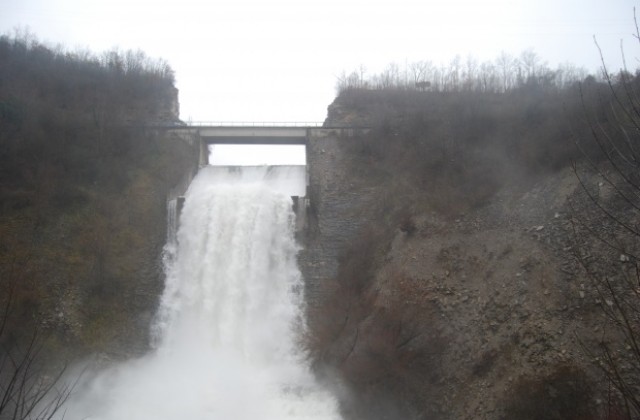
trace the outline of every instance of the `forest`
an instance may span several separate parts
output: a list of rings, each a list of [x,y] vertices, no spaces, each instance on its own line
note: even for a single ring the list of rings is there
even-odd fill
[[[108,51],[99,56],[85,51],[72,52],[42,44],[32,35],[0,36],[0,306],[3,310],[0,325],[0,418],[48,418],[72,389],[57,382],[70,361],[93,354],[116,359],[147,351],[149,343],[148,328],[162,284],[161,251],[165,240],[167,195],[183,174],[192,171],[197,151],[158,130],[147,130],[145,126],[175,124],[178,120],[177,97],[173,72],[166,62],[150,58],[140,51]],[[44,396],[54,394],[61,391],[48,407],[37,406]]]

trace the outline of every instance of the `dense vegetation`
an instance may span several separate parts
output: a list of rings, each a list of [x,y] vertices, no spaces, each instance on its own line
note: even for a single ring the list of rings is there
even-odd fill
[[[29,34],[12,37],[0,36],[0,305],[5,306],[12,297],[1,343],[9,348],[36,327],[46,338],[49,354],[83,354],[90,351],[122,352],[126,343],[131,351],[143,351],[147,340],[145,332],[155,304],[155,294],[161,287],[161,275],[158,262],[164,240],[165,202],[168,191],[195,162],[190,149],[178,139],[145,129],[143,125],[176,123],[177,119],[177,97],[172,70],[165,62],[148,58],[141,52],[111,51],[98,56],[85,52],[72,53],[42,45]]]
[[[371,134],[359,141],[345,142],[345,147],[354,148],[362,166],[374,171],[386,182],[400,182],[407,188],[406,195],[418,197],[428,196],[430,205],[438,207],[444,215],[454,216],[466,208],[482,204],[496,192],[503,183],[516,177],[524,180],[535,174],[547,173],[568,165],[576,155],[574,139],[588,134],[581,102],[581,87],[576,84],[562,90],[525,87],[507,92],[422,92],[414,90],[383,90],[351,89],[342,93],[330,109],[329,124],[354,124],[374,127]],[[604,86],[588,80],[592,102],[588,105],[600,108],[597,98]]]

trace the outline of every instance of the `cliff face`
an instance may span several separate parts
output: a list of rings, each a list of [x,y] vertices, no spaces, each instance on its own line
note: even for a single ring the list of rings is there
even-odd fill
[[[106,61],[55,53],[40,45],[30,45],[18,40],[0,38],[0,245],[0,305],[11,303],[7,326],[0,340],[9,345],[38,328],[46,343],[48,353],[71,357],[99,351],[115,358],[144,351],[149,345],[148,329],[162,288],[162,248],[165,242],[167,195],[182,179],[197,168],[197,148],[161,130],[145,129],[141,126],[177,121],[177,94],[170,70],[147,66],[146,59],[129,60],[130,67],[123,66],[122,58],[115,53]]]
[[[300,239],[305,245],[300,254],[299,258],[307,290],[306,296],[311,318],[316,318],[314,314],[331,290],[326,280],[337,277],[339,260],[361,228],[367,221],[367,206],[375,198],[372,194],[376,186],[365,186],[360,178],[353,178],[349,167],[349,156],[345,154],[340,142],[349,141],[349,136],[343,135],[337,130],[314,130],[314,135],[309,138],[307,149],[307,170],[310,183],[307,190],[310,206],[307,210],[306,227],[303,231],[304,236]]]
[[[550,130],[556,120],[554,105],[539,114],[538,130],[525,135],[536,144],[520,145],[512,137],[522,132],[521,122],[512,118],[519,108],[507,97],[496,107],[508,115],[492,114],[481,99],[450,96],[429,97],[429,93],[364,92],[365,98],[339,97],[331,107],[327,126],[340,126],[347,115],[349,124],[372,126],[371,132],[349,137],[330,136],[309,141],[308,160],[310,179],[310,226],[300,263],[308,286],[310,337],[308,344],[318,372],[331,371],[338,379],[346,419],[461,419],[598,418],[598,374],[584,346],[593,345],[606,327],[596,290],[575,257],[575,210],[589,203],[570,165],[572,151],[565,149],[563,121]],[[584,177],[588,185],[597,184],[597,177]],[[554,156],[544,163],[539,156]]]

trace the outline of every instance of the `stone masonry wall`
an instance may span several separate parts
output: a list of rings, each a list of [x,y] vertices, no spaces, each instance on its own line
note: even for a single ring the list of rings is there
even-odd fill
[[[308,199],[306,228],[298,235],[303,248],[299,255],[299,264],[305,283],[305,290],[309,316],[313,316],[313,312],[325,294],[332,291],[326,284],[337,275],[339,257],[357,233],[366,218],[367,203],[372,199],[373,188],[354,185],[354,180],[347,176],[348,160],[339,143],[349,141],[351,132],[344,130],[322,129],[311,129],[309,136],[307,150],[307,167],[309,182],[307,193]]]

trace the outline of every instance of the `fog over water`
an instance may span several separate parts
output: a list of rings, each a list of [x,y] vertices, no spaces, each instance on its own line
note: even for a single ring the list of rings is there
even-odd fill
[[[317,384],[300,349],[299,341],[305,328],[302,278],[296,264],[297,247],[293,235],[294,217],[289,187],[301,181],[292,179],[304,174],[304,167],[207,167],[201,170],[190,186],[182,212],[176,238],[169,238],[165,251],[166,283],[154,329],[155,349],[147,356],[118,365],[94,375],[89,374],[66,408],[66,419],[117,420],[223,420],[340,419],[335,398]]]

